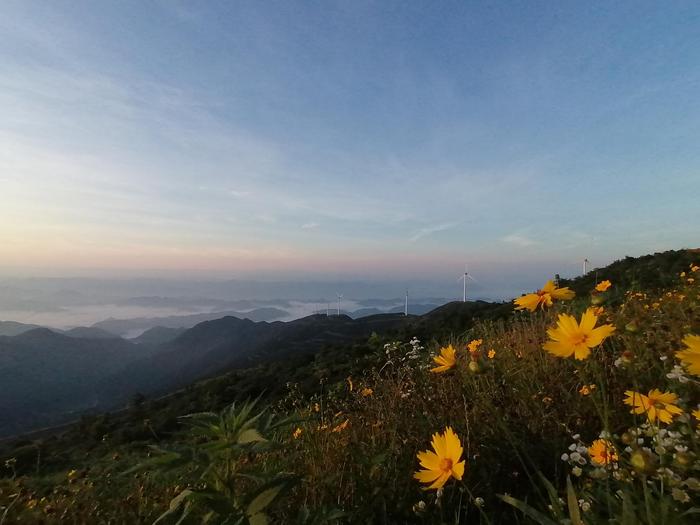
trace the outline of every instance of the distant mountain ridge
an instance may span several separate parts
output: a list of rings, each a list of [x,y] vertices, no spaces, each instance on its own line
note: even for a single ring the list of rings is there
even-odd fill
[[[16,336],[33,329],[42,328],[42,327],[38,325],[21,323],[13,321],[0,321],[0,336]]]
[[[269,307],[263,307],[247,312],[226,311],[159,317],[146,317],[126,319],[116,319],[112,318],[92,324],[91,328],[97,328],[121,336],[127,336],[131,333],[139,331],[145,331],[155,327],[174,328],[191,328],[199,323],[228,316],[255,321],[270,321],[279,319],[289,316],[288,312],[277,308]]]

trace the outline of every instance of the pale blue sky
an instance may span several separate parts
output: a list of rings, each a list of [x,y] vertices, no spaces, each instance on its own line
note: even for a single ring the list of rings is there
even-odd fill
[[[479,272],[515,273],[520,268],[541,268],[541,273],[576,273],[584,256],[601,265],[617,257],[698,245],[700,209],[700,2],[299,2],[55,1],[3,0],[0,13],[0,267],[75,274],[89,269],[199,271],[238,276],[433,276],[460,272],[466,259]]]

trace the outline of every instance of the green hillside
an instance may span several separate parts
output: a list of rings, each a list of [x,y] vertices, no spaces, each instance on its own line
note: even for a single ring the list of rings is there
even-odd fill
[[[325,316],[307,318],[293,329],[287,342],[274,335],[255,353],[259,364],[245,367],[245,361],[228,361],[232,369],[218,376],[210,365],[201,368],[209,377],[158,399],[133,395],[128,409],[81,419],[80,423],[3,442],[1,448],[0,515],[9,523],[151,523],[172,507],[166,523],[277,523],[694,523],[700,507],[700,438],[696,410],[700,401],[699,377],[675,355],[700,329],[700,252],[681,250],[619,261],[580,278],[558,283],[576,291],[576,299],[557,301],[546,311],[513,312],[513,303],[451,303],[422,316],[375,316],[363,319],[363,338],[341,336],[353,320],[341,318],[319,330]],[[579,318],[587,307],[611,332],[582,360],[559,357],[542,349],[564,313]],[[452,474],[439,491],[422,489],[414,474],[420,467],[415,454],[431,448],[431,436],[451,426],[464,449],[449,466],[466,461],[464,476]],[[656,388],[677,397],[667,403],[678,407],[668,421],[646,422],[649,411],[634,416],[624,401],[626,391],[647,393]],[[232,320],[206,323],[177,337],[177,349],[185,353],[203,334],[220,334],[197,356],[225,355]],[[431,372],[435,358],[450,343],[458,352],[445,373]],[[594,444],[602,439],[610,454],[604,465],[594,463]],[[595,291],[597,283],[610,280],[610,289]],[[192,367],[196,360],[192,356],[178,366]]]

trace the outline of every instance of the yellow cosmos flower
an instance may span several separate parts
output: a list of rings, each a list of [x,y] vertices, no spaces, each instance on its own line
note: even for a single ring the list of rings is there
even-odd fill
[[[477,340],[472,340],[469,344],[468,342],[467,348],[470,353],[474,353],[478,352],[479,348],[483,342],[483,340],[481,339],[475,339]]]
[[[514,300],[517,310],[522,310],[526,309],[533,312],[539,307],[543,308],[552,306],[553,299],[560,300],[569,300],[574,298],[575,292],[566,287],[558,289],[550,279],[543,287],[543,288],[535,293],[528,294]]]
[[[443,347],[440,349],[441,353],[440,355],[433,358],[433,359],[438,366],[430,370],[432,371],[430,372],[439,373],[445,372],[455,366],[456,362],[456,352],[453,346],[451,344],[446,347]]]
[[[693,417],[698,421],[698,425],[700,426],[700,409],[697,409],[692,412]]]
[[[691,334],[684,337],[683,342],[687,348],[676,353],[676,357],[685,365],[690,373],[700,376],[700,336]]]
[[[612,283],[608,280],[604,280],[596,285],[595,290],[599,292],[605,292],[607,289],[611,287]]]
[[[658,420],[664,423],[671,423],[674,417],[682,414],[682,409],[675,404],[678,400],[678,395],[668,392],[662,392],[657,389],[653,389],[646,395],[629,390],[625,392],[626,397],[624,403],[633,407],[630,413],[637,414],[645,414],[650,423],[654,423]]]
[[[373,389],[367,387],[362,389],[361,394],[364,397],[368,397],[373,395]]]
[[[588,449],[588,452],[592,462],[599,466],[605,466],[618,461],[618,456],[613,445],[609,440],[603,439],[599,439],[594,441]]]
[[[495,357],[496,353],[496,351],[492,349],[490,349],[487,354],[489,359],[493,359]]]
[[[615,327],[609,324],[595,328],[598,319],[592,308],[588,308],[583,314],[579,324],[572,315],[564,314],[559,315],[556,328],[550,328],[547,332],[551,340],[546,342],[542,348],[556,356],[565,358],[574,355],[575,359],[582,360],[587,358],[590,354],[590,349],[599,345],[614,332]]]
[[[463,448],[458,437],[451,428],[447,427],[443,434],[435,433],[432,437],[432,445],[434,452],[428,450],[418,453],[417,457],[424,470],[418,470],[413,477],[422,483],[430,485],[426,489],[441,489],[452,476],[458,480],[462,479],[465,469],[465,461],[460,461],[463,452]]]
[[[693,265],[690,267],[691,271],[692,272],[696,272],[700,271],[700,266],[696,265]]]
[[[293,433],[292,435],[294,439],[298,439],[302,434],[303,432],[302,428],[298,427],[297,427]]]

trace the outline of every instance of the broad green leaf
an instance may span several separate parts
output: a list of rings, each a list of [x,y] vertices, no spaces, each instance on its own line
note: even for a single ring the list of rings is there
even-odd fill
[[[246,512],[249,517],[259,513],[272,503],[284,486],[283,482],[262,491],[251,501],[247,508]]]
[[[263,513],[258,513],[254,515],[249,517],[248,521],[249,525],[267,525],[268,521],[267,516]]]
[[[237,440],[238,444],[243,444],[268,441],[255,429],[251,428],[240,433]]]

